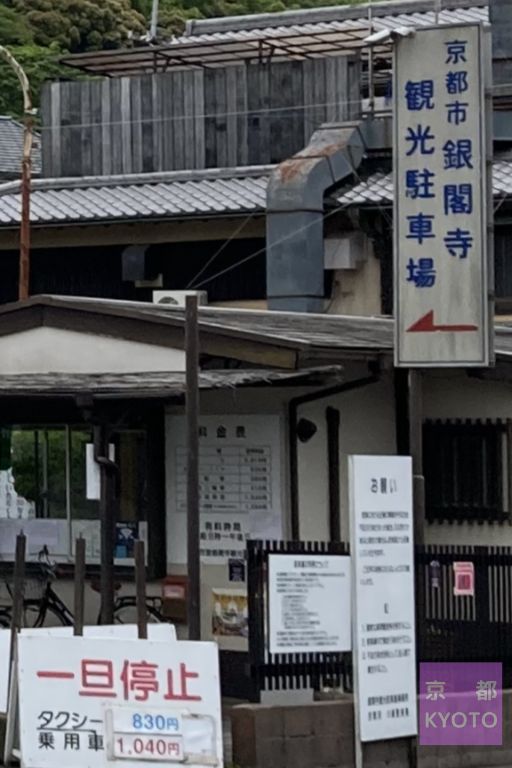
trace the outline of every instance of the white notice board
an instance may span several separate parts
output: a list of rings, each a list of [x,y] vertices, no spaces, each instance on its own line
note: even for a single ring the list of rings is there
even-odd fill
[[[361,741],[371,741],[409,736],[417,734],[416,695],[414,569],[412,499],[412,467],[410,457],[378,456],[351,456],[349,466],[350,509],[351,513],[351,548],[354,588],[354,652],[356,717]]]
[[[223,765],[218,649],[214,643],[179,641],[170,644],[148,640],[126,640],[20,636],[18,642],[18,668],[21,764],[27,768],[96,768],[107,763],[117,767],[140,768],[156,762],[170,764],[184,762],[191,766]]]
[[[317,553],[269,554],[268,569],[269,635],[269,653],[323,653],[348,651],[351,647],[351,588],[350,557]]]
[[[479,23],[416,29],[413,35],[400,38],[394,44],[394,190],[396,365],[428,367],[457,366],[486,366],[492,357],[489,321],[492,291],[488,292],[488,273],[487,222],[493,215],[488,209],[489,174],[492,146],[488,147],[486,136],[485,75],[486,43],[490,36]]]
[[[201,417],[199,431],[200,516],[201,558],[205,564],[226,564],[230,558],[244,558],[247,538],[282,539],[282,531],[280,418],[276,415],[222,415]],[[168,465],[168,510],[172,515],[168,522],[168,562],[183,563],[186,559],[186,422],[183,416],[169,416],[166,423],[168,454],[172,458]]]
[[[10,661],[11,629],[0,629],[0,713],[6,713],[7,711],[9,681]]]

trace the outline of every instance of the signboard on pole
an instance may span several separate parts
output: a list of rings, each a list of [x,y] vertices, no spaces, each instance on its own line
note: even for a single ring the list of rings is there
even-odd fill
[[[410,457],[374,456],[350,456],[349,478],[351,523],[351,544],[354,590],[354,664],[356,735],[363,742],[411,736],[417,734],[416,696],[414,568],[412,498],[412,467]]]
[[[351,587],[350,556],[306,552],[298,554],[268,554],[269,646],[270,653],[326,653],[347,651],[351,649]]]
[[[21,764],[27,768],[93,768],[108,761],[114,765],[141,768],[149,763],[185,763],[192,766],[221,766],[223,762],[218,650],[214,643],[179,641],[170,644],[148,640],[118,640],[91,638],[36,637],[19,635],[18,644],[18,667]]]
[[[488,204],[492,204],[487,163],[488,148],[486,134],[485,69],[488,36],[479,24],[416,29],[413,34],[396,41],[394,65],[394,188],[396,365],[416,367],[488,366],[492,358],[492,334],[489,270],[492,242],[488,243]]]

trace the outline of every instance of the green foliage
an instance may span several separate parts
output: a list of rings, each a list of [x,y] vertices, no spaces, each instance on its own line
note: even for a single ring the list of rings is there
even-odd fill
[[[115,48],[130,45],[130,40],[142,34],[148,29],[153,0],[0,0],[0,45],[7,46],[24,68],[30,81],[34,104],[38,106],[41,87],[44,81],[80,76],[78,71],[65,68],[58,62],[62,54]],[[344,5],[364,1],[360,0],[159,0],[159,34],[165,39],[182,33],[187,20],[219,16],[262,13],[327,5]],[[0,113],[19,117],[23,113],[20,89],[15,75],[8,65],[0,61]]]
[[[131,34],[138,35],[144,32],[145,26],[144,16],[133,8],[130,0],[60,0],[13,0],[14,9],[24,17],[33,31],[35,43],[44,47],[56,42],[63,50],[74,52],[118,47],[125,44]]]
[[[15,10],[0,3],[0,45],[22,45],[31,43],[33,40],[33,32],[26,20],[22,15],[18,14]]]
[[[30,44],[21,46],[9,46],[9,49],[24,69],[30,82],[34,105],[38,106],[41,87],[46,80],[54,80],[65,75],[65,70],[59,62],[61,52],[59,48],[55,46],[43,47]],[[22,95],[17,77],[11,67],[4,62],[0,60],[0,82],[2,86],[0,90],[0,115],[8,114],[17,117],[21,117],[23,113]],[[77,75],[71,71],[71,76]]]

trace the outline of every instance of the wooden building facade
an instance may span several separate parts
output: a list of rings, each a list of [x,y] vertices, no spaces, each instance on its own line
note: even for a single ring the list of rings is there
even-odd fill
[[[210,69],[185,69],[123,77],[49,83],[44,88],[42,96],[43,138],[43,172],[46,177],[108,175],[260,165],[280,162],[305,147],[315,129],[322,123],[350,120],[359,116],[360,82],[358,57],[342,55],[334,57],[280,62],[248,62]]]

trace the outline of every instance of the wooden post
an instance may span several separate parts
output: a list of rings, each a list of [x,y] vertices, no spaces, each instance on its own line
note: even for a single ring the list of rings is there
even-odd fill
[[[109,447],[108,430],[104,423],[94,428],[94,459],[100,466],[100,510],[101,544],[100,586],[101,602],[101,624],[113,624],[114,602],[114,556],[115,528],[114,511],[112,495],[112,476],[115,465],[109,458]]]
[[[75,541],[75,562],[74,585],[74,636],[83,636],[84,618],[85,579],[85,564],[86,540],[81,536]]]
[[[199,640],[201,635],[200,618],[200,597],[201,583],[200,566],[199,469],[199,439],[198,434],[199,422],[199,384],[198,380],[199,354],[198,316],[197,297],[189,294],[186,298],[185,344],[186,354],[186,393],[187,449],[187,552],[188,574],[188,620],[189,640]]]
[[[329,525],[330,537],[330,542],[337,542],[341,541],[340,487],[340,448],[339,441],[340,411],[330,406],[326,408],[327,434],[328,476]]]
[[[13,600],[12,621],[11,625],[12,633],[12,647],[14,647],[15,638],[18,630],[21,628],[22,624],[24,593],[25,567],[26,541],[26,537],[23,532],[16,537],[15,563],[14,568],[13,593]]]
[[[138,540],[134,544],[135,566],[136,596],[137,617],[138,635],[139,639],[147,639],[147,618],[146,595],[145,551],[144,541]]]

